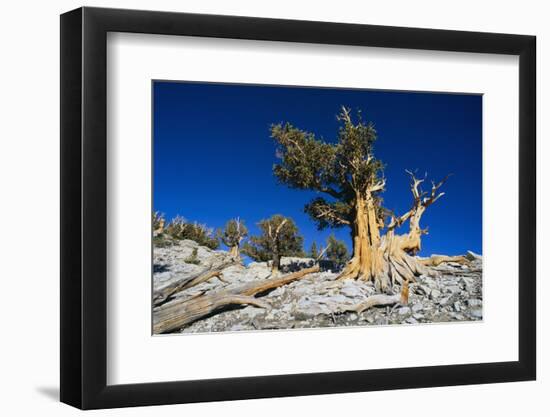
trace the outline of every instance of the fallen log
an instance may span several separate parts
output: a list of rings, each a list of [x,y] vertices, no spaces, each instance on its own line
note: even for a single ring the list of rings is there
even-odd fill
[[[462,256],[452,256],[436,255],[432,255],[431,257],[424,259],[417,259],[422,265],[427,266],[436,267],[443,263],[452,262],[457,263],[463,265],[470,265],[470,261],[466,257]]]
[[[269,308],[269,304],[255,297],[273,289],[280,287],[302,278],[312,273],[319,272],[319,265],[284,276],[272,278],[257,282],[251,282],[238,286],[204,294],[187,300],[173,300],[153,310],[153,334],[167,333],[181,328],[196,321],[219,311],[229,305],[243,305],[248,304],[263,308]]]
[[[216,277],[223,282],[222,271],[231,266],[238,264],[232,260],[231,262],[227,262],[219,266],[214,270],[206,270],[186,278],[180,281],[178,281],[154,291],[153,296],[153,306],[156,307],[168,302],[173,295],[184,290]]]

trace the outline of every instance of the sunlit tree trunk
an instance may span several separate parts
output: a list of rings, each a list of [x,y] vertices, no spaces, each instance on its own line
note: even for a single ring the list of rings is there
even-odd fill
[[[420,228],[420,220],[427,207],[441,197],[443,193],[437,194],[437,190],[444,183],[433,184],[431,195],[419,191],[419,186],[423,180],[418,180],[411,174],[412,179],[411,188],[414,199],[413,208],[399,218],[394,217],[387,227],[386,234],[381,237],[380,230],[383,226],[379,223],[372,193],[368,190],[364,194],[356,192],[355,211],[355,218],[352,225],[353,256],[338,279],[356,278],[372,281],[379,290],[386,291],[390,289],[394,283],[405,285],[415,280],[416,276],[429,273],[426,266],[435,266],[442,262],[440,258],[436,260],[419,260],[415,255],[421,250],[421,236],[428,232]],[[395,235],[395,229],[409,220],[409,233],[401,235]],[[443,261],[454,261],[455,257]]]
[[[231,247],[229,252],[231,257],[236,258],[240,258],[240,256],[239,245],[235,245]]]
[[[340,276],[341,279],[352,278],[357,278],[369,281],[379,281],[382,275],[383,269],[383,257],[380,248],[381,239],[380,236],[379,223],[376,214],[376,210],[372,195],[368,193],[366,197],[357,192],[356,200],[355,217],[352,228],[353,256],[344,269]]]

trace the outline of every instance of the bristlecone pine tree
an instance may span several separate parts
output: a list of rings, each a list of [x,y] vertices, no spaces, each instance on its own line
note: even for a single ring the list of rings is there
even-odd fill
[[[219,246],[219,240],[215,235],[214,237],[213,229],[206,226],[206,225],[195,222],[191,223],[181,216],[175,216],[163,229],[163,233],[164,233],[174,239],[182,240],[183,239],[189,239],[196,242],[200,245],[208,247],[212,249],[217,249]]]
[[[426,208],[443,196],[438,190],[447,179],[432,184],[431,192],[422,191],[421,186],[426,178],[419,179],[410,171],[413,202],[411,209],[401,216],[388,215],[389,211],[383,208],[380,194],[384,191],[386,182],[383,176],[383,164],[373,155],[373,145],[378,135],[372,123],[363,122],[360,112],[354,122],[348,109],[344,107],[337,117],[341,124],[336,143],[327,143],[315,137],[313,133],[300,130],[288,123],[273,125],[270,133],[277,145],[276,155],[281,159],[274,167],[274,174],[280,182],[293,188],[313,190],[325,194],[330,199],[316,198],[306,205],[305,210],[316,222],[319,228],[348,226],[351,230],[354,254],[342,271],[340,278],[355,278],[373,281],[380,291],[389,291],[394,283],[407,283],[420,273],[428,273],[424,265],[434,265],[433,259],[421,260],[413,256],[421,249],[421,236],[427,232],[420,227],[420,220]],[[402,235],[396,235],[394,230],[409,219],[409,232]],[[389,216],[389,224],[384,224]],[[383,228],[387,232],[382,235]]]
[[[236,259],[240,258],[240,247],[241,243],[248,235],[248,230],[244,223],[240,218],[235,218],[237,219],[232,219],[227,222],[224,229],[220,234],[220,238],[223,243],[230,249],[230,255]]]
[[[319,257],[319,251],[317,247],[316,242],[314,241],[311,246],[310,249],[308,256],[311,258],[316,259]]]
[[[258,236],[253,236],[249,238],[249,242],[245,243],[242,248],[242,252],[257,261],[264,262],[272,261],[272,273],[279,272],[282,256],[303,256],[303,237],[299,235],[297,227],[292,219],[279,215],[273,215],[271,218],[260,221],[258,225],[262,233]]]
[[[337,268],[341,268],[349,259],[348,249],[343,241],[339,240],[332,234],[327,238],[327,248],[325,254],[326,259],[332,262]]]
[[[158,212],[159,211],[155,211],[152,215],[152,221],[153,235],[156,236],[163,233],[166,221],[164,216],[163,214]]]

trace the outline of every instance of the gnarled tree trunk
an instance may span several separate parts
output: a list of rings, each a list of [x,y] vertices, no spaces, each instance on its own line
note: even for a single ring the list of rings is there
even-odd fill
[[[436,192],[446,179],[437,184],[433,183],[431,194],[423,192],[418,187],[425,179],[418,179],[411,173],[411,189],[414,199],[412,208],[399,218],[393,217],[384,236],[380,237],[380,230],[383,226],[379,222],[372,192],[384,187],[382,182],[370,188],[364,193],[356,193],[355,219],[352,226],[353,242],[353,256],[338,279],[356,278],[374,282],[378,290],[387,291],[396,283],[403,285],[415,281],[415,277],[424,274],[432,274],[428,267],[436,266],[443,262],[453,261],[462,263],[468,261],[461,257],[434,257],[422,260],[415,257],[421,248],[421,236],[428,232],[420,228],[420,220],[427,207],[445,194]],[[402,235],[395,235],[395,228],[399,227],[409,219],[409,233]]]
[[[375,280],[380,276],[383,269],[383,262],[380,250],[380,236],[379,227],[372,195],[369,193],[365,196],[358,192],[356,196],[355,219],[352,226],[353,256],[340,275],[339,279],[354,278],[360,278],[368,281]]]

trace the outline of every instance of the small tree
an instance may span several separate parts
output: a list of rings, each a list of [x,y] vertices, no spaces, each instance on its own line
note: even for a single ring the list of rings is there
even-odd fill
[[[244,239],[248,236],[248,230],[245,225],[243,220],[242,222],[239,218],[235,218],[237,219],[232,219],[227,222],[223,231],[224,232],[220,232],[220,238],[223,243],[230,249],[230,255],[235,258],[240,258],[240,253],[239,249],[242,241]]]
[[[197,265],[200,264],[200,261],[198,257],[198,248],[193,248],[191,255],[185,259],[184,260],[185,263]]]
[[[253,236],[249,238],[249,242],[243,245],[242,252],[257,261],[263,262],[272,261],[272,271],[275,273],[279,270],[282,256],[303,256],[303,237],[299,235],[297,227],[292,219],[279,215],[275,215],[270,218],[262,220],[257,224],[262,233],[258,236]]]
[[[153,236],[157,236],[163,233],[164,232],[165,222],[165,218],[163,214],[157,211],[152,213],[152,222]]]
[[[310,247],[309,256],[310,258],[317,259],[319,256],[319,251],[317,247],[315,240]]]
[[[181,216],[176,216],[165,228],[165,233],[174,239],[180,240],[187,239],[195,241],[200,245],[205,246],[211,249],[217,249],[219,246],[219,239],[214,234],[213,229],[206,226],[206,225],[195,222],[191,223]]]
[[[327,238],[327,249],[325,255],[326,259],[330,261],[339,269],[346,264],[349,259],[348,249],[346,245],[343,241],[339,240],[332,234]]]

